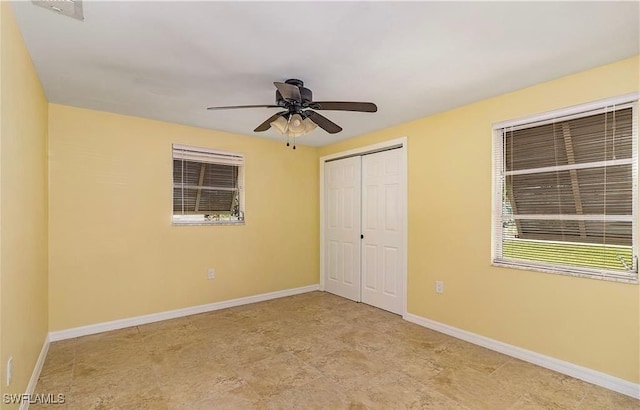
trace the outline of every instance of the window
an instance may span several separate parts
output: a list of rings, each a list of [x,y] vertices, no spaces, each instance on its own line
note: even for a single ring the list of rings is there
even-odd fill
[[[173,145],[173,223],[178,224],[200,224],[243,223],[244,217],[243,173],[244,165],[244,155],[201,148],[178,145]]]
[[[629,97],[614,104],[601,104],[574,108],[531,119],[502,124],[495,126],[494,157],[494,191],[493,264],[625,281],[636,283],[638,278],[637,247],[637,144],[638,138],[636,105]]]

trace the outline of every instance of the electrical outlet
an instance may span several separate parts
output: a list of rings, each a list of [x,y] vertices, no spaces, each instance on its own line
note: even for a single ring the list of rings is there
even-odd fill
[[[439,294],[443,294],[444,292],[444,282],[442,281],[436,281],[435,284],[435,292]]]
[[[209,267],[207,276],[209,280],[211,280],[215,278],[215,270],[214,268],[210,268]]]
[[[12,373],[13,357],[10,357],[8,360],[7,364],[6,373],[6,385],[9,386],[11,382],[12,377]]]

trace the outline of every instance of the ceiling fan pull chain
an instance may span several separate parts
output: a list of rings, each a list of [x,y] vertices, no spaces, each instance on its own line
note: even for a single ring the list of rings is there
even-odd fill
[[[292,116],[293,115],[289,115],[287,120],[287,132],[289,128]],[[289,136],[288,131],[287,133],[287,146],[289,146]],[[293,148],[295,151],[295,137],[293,137]]]

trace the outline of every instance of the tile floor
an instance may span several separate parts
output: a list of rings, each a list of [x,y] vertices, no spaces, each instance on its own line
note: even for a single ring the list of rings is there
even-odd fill
[[[35,393],[63,393],[66,399],[65,405],[32,405],[31,409],[322,409],[402,409],[406,408],[469,409],[640,409],[639,401],[403,321],[399,316],[326,293],[314,292],[285,298],[52,343]]]

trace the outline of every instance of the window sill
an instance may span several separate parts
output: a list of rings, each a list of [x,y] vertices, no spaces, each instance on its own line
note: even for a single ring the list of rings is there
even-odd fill
[[[528,265],[501,261],[494,261],[490,264],[495,267],[509,268],[532,271],[569,276],[585,278],[608,281],[638,285],[639,283],[637,274],[628,276],[611,274],[602,272],[601,274],[596,271],[592,273],[586,271],[572,270],[557,268]]]
[[[245,220],[241,221],[222,221],[200,222],[178,222],[172,221],[172,226],[216,226],[225,225],[223,226],[232,225],[245,225]]]

